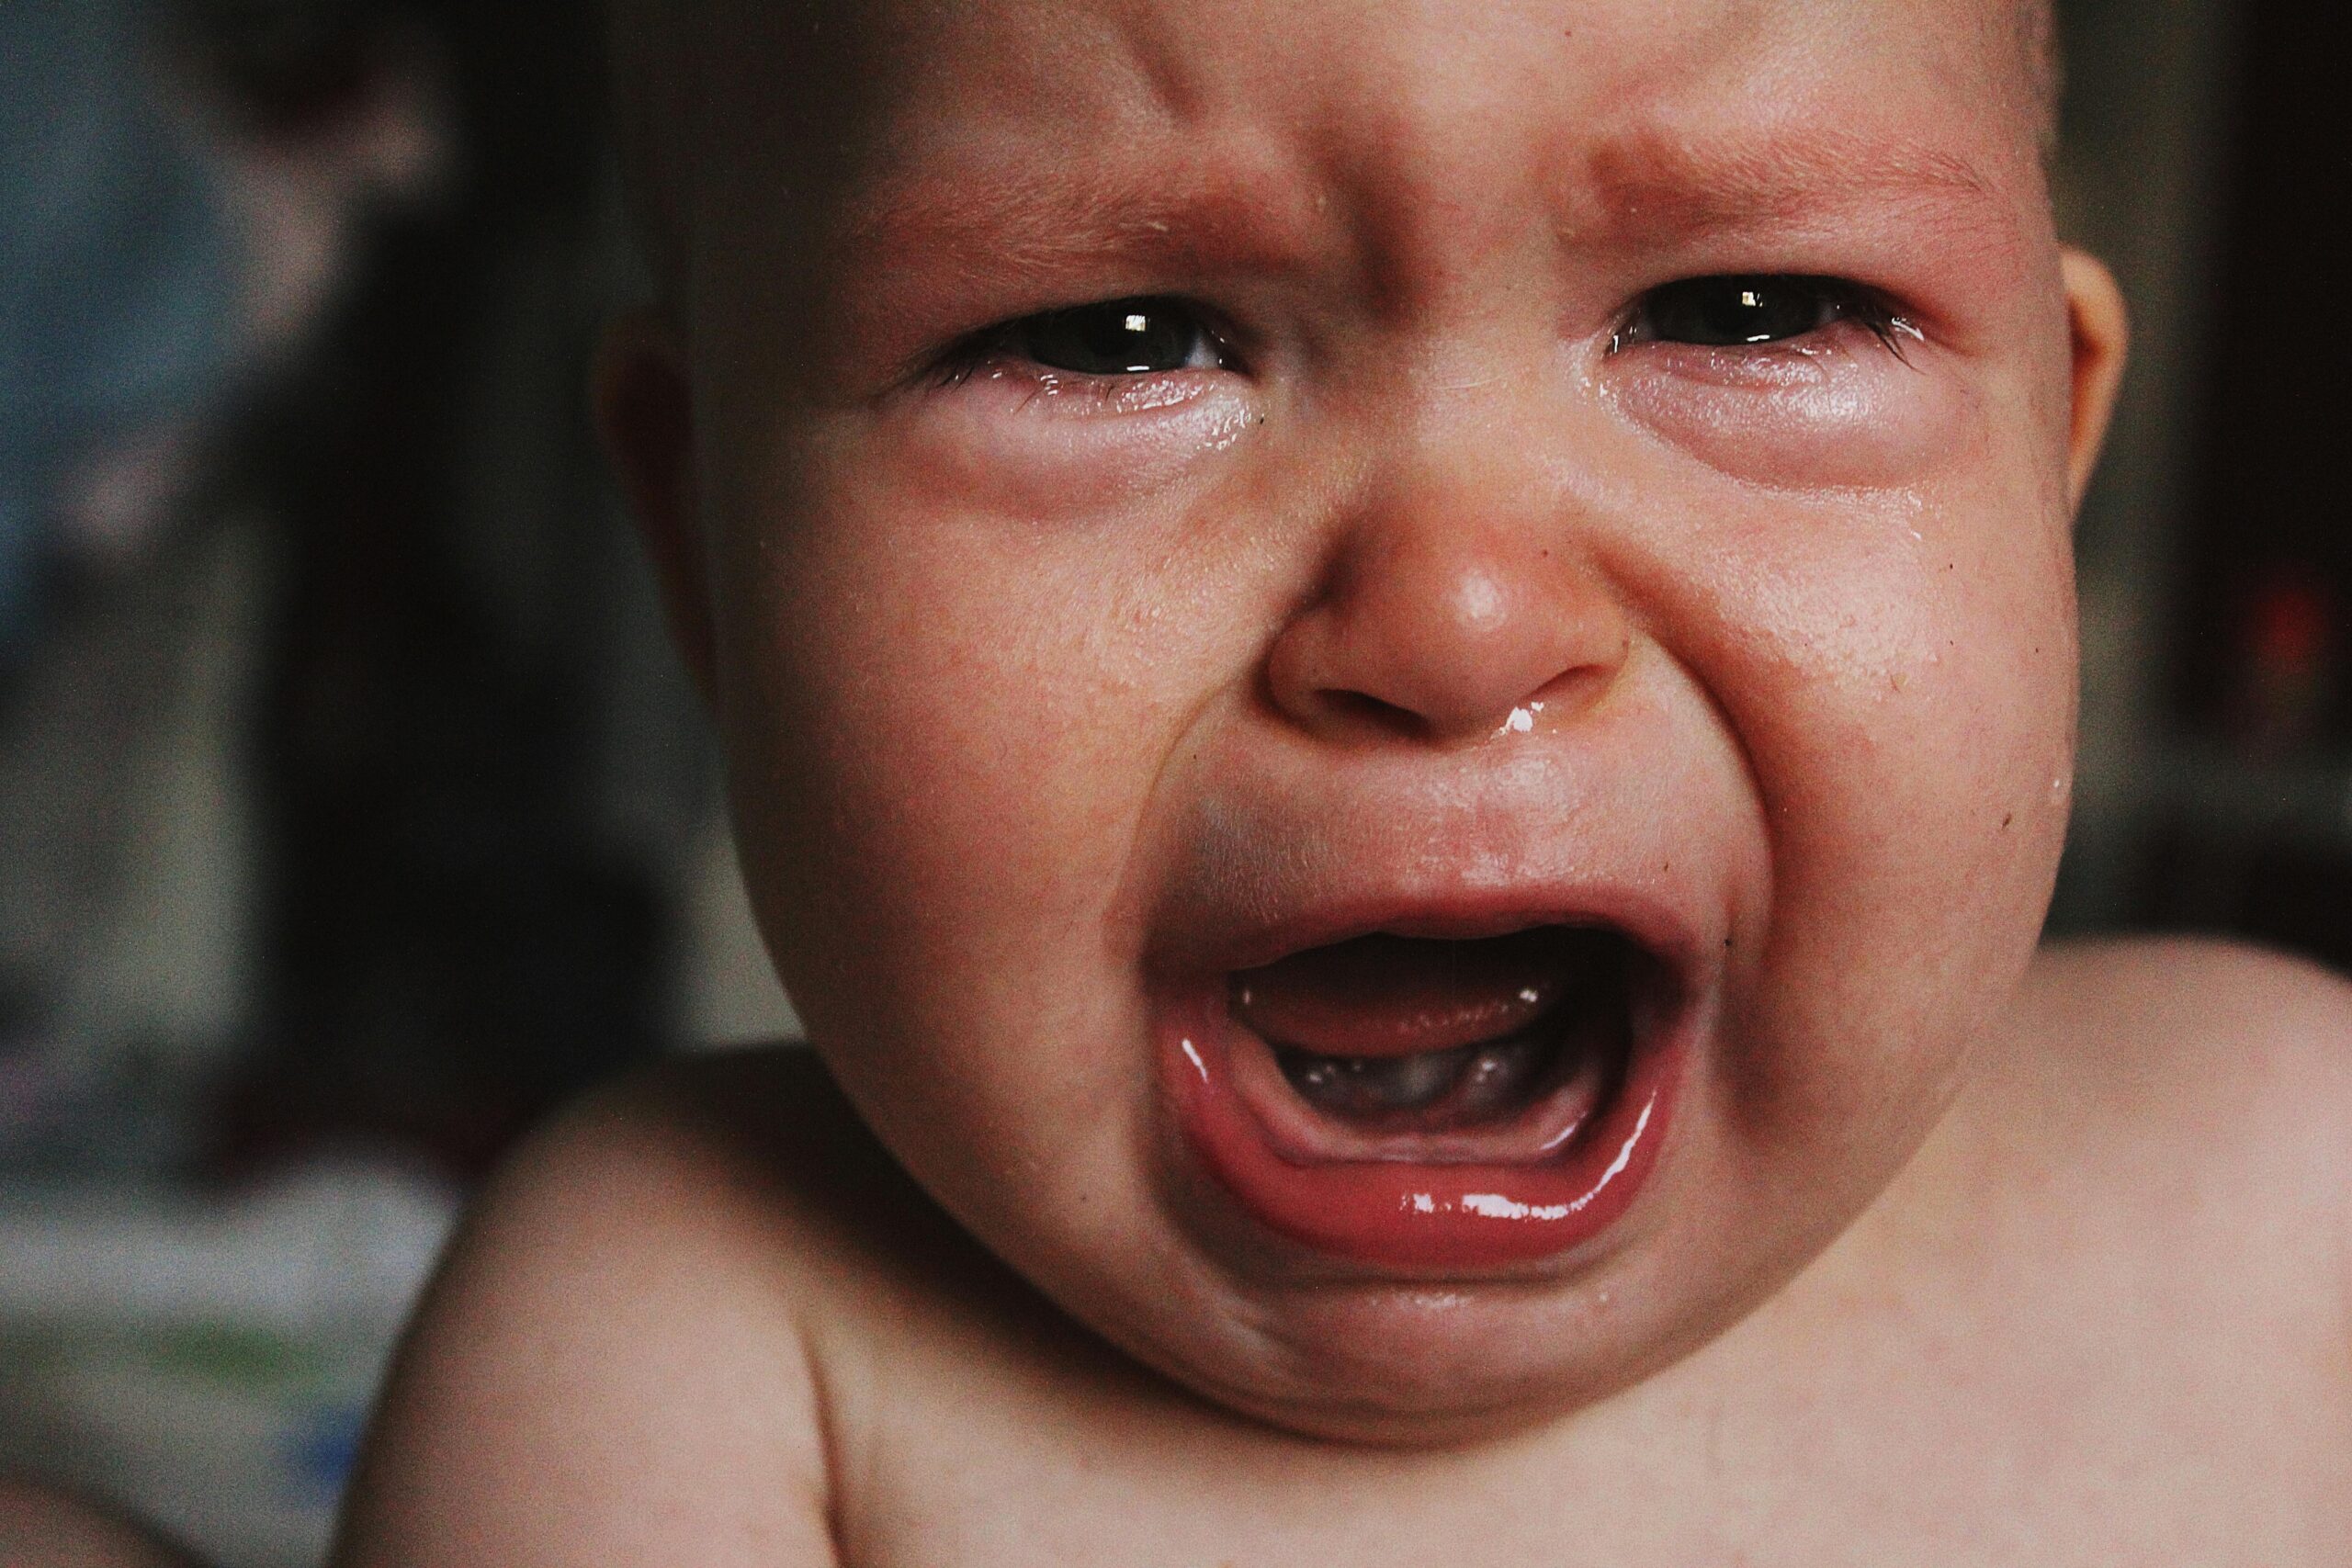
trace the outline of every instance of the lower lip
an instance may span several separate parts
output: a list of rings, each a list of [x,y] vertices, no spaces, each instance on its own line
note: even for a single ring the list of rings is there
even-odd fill
[[[1369,1161],[1300,1162],[1282,1154],[1234,1084],[1233,1051],[1265,1048],[1230,1017],[1220,991],[1164,1013],[1163,1068],[1180,1124],[1200,1160],[1245,1213],[1269,1231],[1329,1257],[1386,1269],[1439,1274],[1488,1271],[1556,1257],[1600,1235],[1625,1213],[1652,1171],[1673,1111],[1682,1056],[1679,1028],[1636,1043],[1614,1095],[1559,1155],[1539,1161],[1509,1165]]]

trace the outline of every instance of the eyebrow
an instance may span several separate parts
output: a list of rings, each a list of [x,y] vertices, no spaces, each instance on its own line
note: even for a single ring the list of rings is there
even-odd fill
[[[1697,140],[1654,130],[1623,135],[1597,149],[1579,174],[1579,190],[1571,204],[1600,231],[1622,241],[1665,243],[1762,223],[1799,224],[1810,217],[1843,217],[1864,206],[1884,208],[1942,231],[1991,226],[1994,235],[2013,235],[2018,209],[1997,181],[1954,151],[1920,142],[1887,141],[1826,129],[1765,130],[1753,137]]]
[[[1312,194],[1293,178],[1262,163],[1211,153],[1187,158],[1171,169],[1149,159],[1127,159],[1112,165],[1055,166],[1048,157],[1025,166],[999,164],[949,168],[887,182],[856,203],[835,233],[837,254],[849,258],[885,254],[916,279],[953,283],[983,276],[1015,284],[1056,278],[1074,269],[1125,265],[1143,273],[1288,272],[1299,270],[1327,248]]]
[[[889,257],[880,293],[892,299],[989,285],[991,292],[1048,294],[1068,278],[1126,271],[1138,278],[1297,274],[1339,256],[1360,256],[1366,236],[1340,215],[1363,216],[1343,191],[1326,191],[1283,158],[1196,143],[1168,158],[1144,152],[1109,160],[967,158],[917,165],[863,192],[842,215],[828,247],[845,268],[872,270],[875,257]],[[1577,244],[1623,250],[1688,245],[1717,234],[1747,235],[1763,227],[1802,234],[1810,220],[1826,233],[1873,209],[1945,243],[1994,253],[2012,250],[2020,239],[2016,207],[1995,180],[1953,151],[1818,128],[1768,128],[1750,137],[1693,137],[1648,127],[1614,135],[1564,167],[1557,186],[1566,231]]]

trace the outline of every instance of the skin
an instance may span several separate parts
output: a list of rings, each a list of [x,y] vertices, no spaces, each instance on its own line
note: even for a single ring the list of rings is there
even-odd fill
[[[61,1490],[24,1480],[0,1476],[0,1559],[15,1568],[198,1568],[197,1564],[147,1532],[85,1500]]]
[[[2006,12],[1907,2],[1360,6],[1329,0],[751,9],[700,86],[731,131],[700,168],[676,309],[616,331],[598,397],[693,666],[725,731],[749,886],[829,1077],[773,1055],[694,1068],[581,1111],[503,1179],[439,1285],[396,1380],[348,1522],[344,1561],[1019,1562],[1746,1561],[2320,1561],[2341,1545],[2347,1399],[2342,1248],[2319,1280],[2255,1243],[2286,1222],[2343,1236],[2344,1161],[2316,1107],[2345,1107],[2345,998],[2317,976],[2223,953],[2034,955],[2066,816],[2075,680],[2069,524],[2113,398],[2124,325],[2105,272],[2056,245]],[[1366,893],[1429,899],[1606,884],[1656,901],[1702,938],[1704,1016],[1671,1138],[1635,1206],[1593,1245],[1500,1277],[1408,1277],[1340,1266],[1251,1232],[1199,1177],[1161,1102],[1155,1009],[1238,935]],[[999,358],[952,378],[939,357],[974,332],[1047,308],[1161,293],[1200,300],[1229,326],[1237,365],[1080,388]],[[1854,278],[1917,325],[1899,355],[1851,325],[1767,354],[1614,340],[1648,290],[1690,276],[1760,271]],[[2286,1390],[2308,1390],[2245,1487],[2202,1480]],[[2217,1364],[2214,1314],[2267,1325]],[[2188,1204],[2176,1176],[2191,1147],[2214,1155]],[[2072,1468],[2014,1450],[2065,1429]]]

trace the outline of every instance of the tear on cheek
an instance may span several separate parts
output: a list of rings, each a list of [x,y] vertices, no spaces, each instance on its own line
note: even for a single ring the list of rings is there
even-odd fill
[[[1893,359],[1873,365],[1792,355],[1720,374],[1651,373],[1626,378],[1612,389],[1618,406],[1629,418],[1711,468],[1748,482],[1786,489],[1879,488],[1911,484],[1977,447],[1973,401],[1949,379]]]

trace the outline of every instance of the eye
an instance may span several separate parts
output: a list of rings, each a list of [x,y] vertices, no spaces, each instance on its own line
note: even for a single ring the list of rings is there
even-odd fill
[[[1654,289],[1641,299],[1631,321],[1611,346],[1653,341],[1715,347],[1759,346],[1803,337],[1824,330],[1842,320],[1854,320],[1892,344],[1894,333],[1914,331],[1861,287],[1835,278],[1774,275],[1735,275],[1686,279]]]
[[[1097,377],[1139,376],[1181,370],[1223,368],[1230,365],[1227,350],[1198,309],[1175,299],[1141,298],[1104,302],[1045,312],[1009,324],[999,340],[999,351],[1013,354],[1050,369]]]

